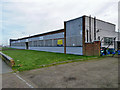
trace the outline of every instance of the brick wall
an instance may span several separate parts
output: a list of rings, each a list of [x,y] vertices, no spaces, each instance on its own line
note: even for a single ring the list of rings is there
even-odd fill
[[[84,48],[85,46],[84,51],[84,55],[89,56],[100,56],[100,41],[95,41],[92,43],[85,43],[85,45]]]

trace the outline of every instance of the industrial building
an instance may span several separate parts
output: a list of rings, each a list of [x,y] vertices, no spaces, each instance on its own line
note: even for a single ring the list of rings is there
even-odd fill
[[[74,19],[67,21],[64,22],[64,29],[54,31],[41,34],[39,34],[32,36],[22,38],[18,39],[10,39],[10,45],[12,48],[25,49],[35,50],[51,52],[64,53],[69,54],[86,55],[100,55],[100,48],[103,47],[107,47],[117,49],[119,45],[118,40],[118,34],[119,33],[115,32],[115,25],[111,23],[94,18],[93,17],[84,15],[84,16]]]

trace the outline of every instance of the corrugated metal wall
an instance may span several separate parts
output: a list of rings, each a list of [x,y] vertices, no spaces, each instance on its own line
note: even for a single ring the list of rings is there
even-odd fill
[[[82,17],[72,20],[66,22],[66,53],[75,54],[83,55],[82,48],[82,40],[83,42],[82,37]]]

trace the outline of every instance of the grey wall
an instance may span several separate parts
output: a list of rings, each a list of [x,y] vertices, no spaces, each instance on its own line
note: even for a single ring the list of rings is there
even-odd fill
[[[29,38],[28,41],[43,40],[53,39],[60,38],[64,38],[64,32],[60,32],[62,33],[58,33],[49,35],[39,36],[40,37]]]
[[[72,20],[66,22],[66,47],[67,45],[66,49],[66,53],[68,54],[72,54],[83,55],[83,51],[82,48],[83,50],[82,45],[82,35],[83,37],[82,32],[82,17]]]
[[[32,50],[45,51],[50,52],[63,53],[64,53],[64,47],[31,47],[28,49]]]
[[[83,48],[81,47],[66,47],[66,53],[69,54],[70,54],[83,55]]]
[[[71,20],[66,22],[66,46],[82,46],[82,17],[77,19]]]
[[[53,52],[60,53],[64,53],[64,47],[29,47],[29,50],[33,50],[42,51]],[[11,48],[23,49],[27,49],[24,47],[11,46]]]
[[[29,50],[33,50],[42,51],[53,52],[60,53],[64,53],[64,47],[29,47]],[[82,52],[82,47],[67,47],[66,49],[66,53],[69,54],[83,55]],[[25,49],[25,47],[11,47],[14,48],[21,49]]]
[[[26,49],[26,47],[15,46],[11,46],[11,48],[23,49]]]
[[[21,43],[23,43],[24,41],[24,45],[22,46],[25,46],[25,41],[26,42],[30,43],[29,44],[29,46],[33,46],[33,47],[40,46],[38,47],[45,46],[43,47],[48,46],[57,46],[57,40],[63,38],[64,38],[64,32],[60,32],[62,33],[57,33],[49,35],[47,35],[36,37],[25,39],[17,41],[14,41],[12,43],[11,41],[12,47],[15,42],[17,44],[13,46],[17,47],[15,46],[21,47]],[[63,46],[64,44],[64,39],[62,39],[63,41]],[[34,45],[35,45],[36,46],[34,46]]]

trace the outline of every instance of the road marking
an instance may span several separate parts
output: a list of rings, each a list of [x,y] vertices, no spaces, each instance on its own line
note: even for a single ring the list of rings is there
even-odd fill
[[[16,75],[16,77],[17,77],[21,80],[27,84],[25,85],[27,85],[31,88],[35,88],[26,81],[18,75],[15,73],[12,74]]]

